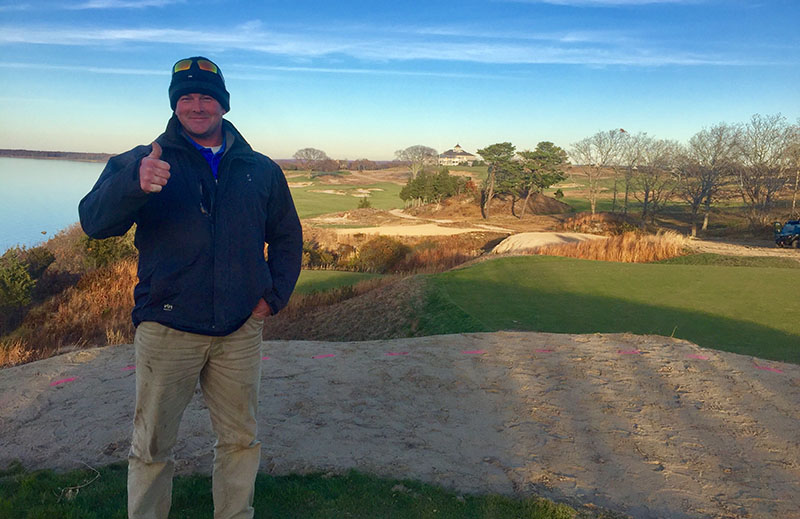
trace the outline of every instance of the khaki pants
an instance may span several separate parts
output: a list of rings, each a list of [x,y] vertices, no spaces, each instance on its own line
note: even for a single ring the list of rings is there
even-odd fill
[[[192,397],[199,379],[216,437],[212,482],[215,519],[241,519],[253,517],[254,484],[260,461],[260,443],[257,439],[257,409],[260,378],[262,320],[251,317],[240,329],[225,337],[213,337],[178,331],[154,322],[143,322],[137,328],[135,337],[136,363],[136,403],[128,475],[128,516],[132,519],[166,519],[170,510],[174,462],[172,453],[182,415]]]

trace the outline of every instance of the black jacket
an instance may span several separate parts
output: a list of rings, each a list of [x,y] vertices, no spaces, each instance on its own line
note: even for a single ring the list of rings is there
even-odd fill
[[[215,336],[226,335],[241,327],[262,296],[275,313],[285,306],[299,276],[302,253],[302,230],[286,181],[279,166],[265,156],[255,152],[231,124],[223,119],[227,147],[219,167],[219,182],[215,181],[210,167],[199,151],[184,137],[177,117],[173,115],[165,132],[156,139],[164,151],[160,159],[170,164],[170,178],[161,192],[148,194],[140,189],[138,174],[140,161],[151,152],[151,146],[140,146],[110,159],[93,189],[79,203],[80,222],[87,235],[99,239],[123,234],[136,223],[135,244],[139,252],[138,283],[134,291],[135,305],[132,314],[134,326],[143,321],[156,321],[174,329]],[[264,244],[268,245],[268,262],[265,258]]]

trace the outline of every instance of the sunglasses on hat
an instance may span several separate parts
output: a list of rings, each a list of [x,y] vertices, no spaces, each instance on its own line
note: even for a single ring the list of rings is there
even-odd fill
[[[191,67],[193,62],[196,62],[199,69],[205,71],[217,74],[222,76],[222,74],[214,63],[205,59],[200,59],[196,60],[192,59],[185,59],[177,62],[173,68],[173,73],[189,70]]]

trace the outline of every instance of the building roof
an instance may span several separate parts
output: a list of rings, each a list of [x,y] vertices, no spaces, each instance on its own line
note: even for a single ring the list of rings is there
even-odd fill
[[[454,148],[446,151],[439,155],[439,157],[444,158],[464,158],[466,159],[471,158],[475,158],[476,156],[470,153],[465,151],[457,144]]]

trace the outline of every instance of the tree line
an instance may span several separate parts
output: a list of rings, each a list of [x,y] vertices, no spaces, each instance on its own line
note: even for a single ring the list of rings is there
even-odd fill
[[[672,140],[655,138],[641,132],[633,134],[621,129],[600,131],[573,144],[569,151],[570,156],[588,181],[588,196],[591,212],[595,214],[601,179],[609,170],[613,178],[612,211],[628,212],[630,197],[635,198],[641,205],[641,219],[653,221],[669,200],[678,199],[687,203],[691,213],[692,235],[696,235],[702,217],[702,230],[707,229],[711,208],[725,199],[740,198],[748,210],[746,215],[752,229],[768,226],[781,192],[788,188],[792,194],[791,214],[796,214],[797,193],[800,182],[800,122],[791,125],[783,115],[756,115],[744,124],[721,123],[697,132],[685,144]]]
[[[570,161],[586,177],[590,210],[595,214],[602,180],[612,175],[612,212],[628,213],[632,198],[641,204],[641,220],[653,222],[670,201],[678,199],[688,204],[691,216],[692,235],[696,235],[702,219],[702,229],[707,230],[711,209],[724,200],[740,198],[745,206],[747,219],[754,230],[769,225],[781,193],[791,191],[791,214],[797,215],[797,196],[800,189],[800,122],[791,125],[783,115],[754,115],[745,123],[736,124],[722,123],[703,129],[692,136],[687,143],[653,137],[644,132],[631,133],[619,128],[599,132],[573,143],[567,151],[548,141],[539,142],[534,150],[518,151],[511,142],[496,143],[477,150],[487,167],[487,177],[480,187],[480,204],[483,217],[488,219],[490,202],[500,194],[512,198],[511,210],[514,214],[517,199],[523,202],[520,217],[524,216],[530,198],[566,178],[565,170]],[[430,168],[438,163],[437,150],[423,145],[415,145],[396,151],[396,160],[410,167],[410,179],[400,196],[407,201],[434,202],[464,191],[465,186],[443,169],[437,173],[429,173]],[[294,157],[305,169],[323,171],[334,162],[323,152],[310,147],[297,152]],[[376,165],[370,164],[355,164],[361,167]]]

